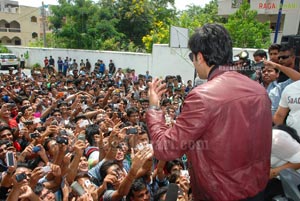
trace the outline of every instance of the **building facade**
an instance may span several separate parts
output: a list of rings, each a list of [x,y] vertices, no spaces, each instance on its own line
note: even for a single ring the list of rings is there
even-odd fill
[[[38,40],[41,36],[41,29],[42,25],[41,10],[40,8],[24,6],[19,6],[18,1],[0,0],[0,43],[4,45],[13,45],[28,46],[32,42]]]
[[[282,35],[293,35],[300,34],[300,0],[284,0],[284,4],[282,6],[282,11],[281,22],[279,30],[277,43],[281,43],[280,42]],[[252,10],[256,10],[258,13],[257,19],[262,22],[270,21],[270,27],[272,31],[271,37],[272,43],[274,38],[278,13],[280,6],[280,0],[248,0],[249,3]],[[225,17],[229,15],[234,13],[239,7],[244,0],[218,0],[218,14]]]

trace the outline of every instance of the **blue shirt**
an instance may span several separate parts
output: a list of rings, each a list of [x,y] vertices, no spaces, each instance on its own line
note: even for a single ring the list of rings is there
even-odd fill
[[[105,64],[103,63],[101,63],[99,69],[99,73],[104,73],[105,69]]]
[[[293,80],[289,79],[283,82],[277,83],[279,82],[275,81],[269,84],[269,86],[267,88],[267,92],[271,101],[272,104],[271,105],[272,116],[274,115],[279,105],[280,100],[282,93],[285,88],[285,87],[294,82]]]

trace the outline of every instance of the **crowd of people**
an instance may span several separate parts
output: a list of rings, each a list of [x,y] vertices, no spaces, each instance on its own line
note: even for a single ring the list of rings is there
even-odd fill
[[[176,183],[180,184],[182,191],[181,199],[186,201],[191,194],[187,170],[187,162],[185,157],[170,161],[159,161],[154,158],[148,135],[145,119],[145,114],[149,104],[147,82],[151,81],[152,77],[148,71],[143,75],[136,75],[134,70],[117,68],[113,72],[111,67],[101,71],[101,59],[96,62],[94,71],[90,72],[87,63],[77,68],[73,66],[64,73],[62,69],[55,65],[49,59],[44,68],[37,70],[31,70],[31,74],[27,76],[20,67],[15,73],[12,69],[1,75],[0,143],[1,191],[0,195],[2,200],[18,200],[18,198],[26,198],[30,200],[70,200],[74,198],[78,200],[163,200],[167,192],[169,183]],[[166,126],[171,127],[179,113],[185,97],[192,88],[190,80],[186,86],[182,81],[180,76],[166,76],[168,90],[162,103],[166,114]],[[6,157],[7,153],[13,153],[14,163],[9,165]]]
[[[295,53],[292,47],[273,44],[269,49],[270,61],[265,51],[259,50],[253,54],[255,61],[265,63],[260,69],[245,72],[241,67],[238,74],[225,73],[214,64],[228,64],[233,57],[228,48],[220,53],[205,54],[206,48],[202,49],[203,44],[208,46],[221,42],[212,48],[217,51],[223,45],[231,47],[230,40],[223,29],[215,25],[207,25],[204,29],[194,35],[188,43],[192,52],[190,57],[200,77],[209,79],[207,83],[195,88],[190,80],[185,85],[180,76],[169,75],[163,80],[153,79],[148,71],[143,75],[136,75],[134,69],[117,68],[111,59],[107,69],[102,59],[95,62],[93,72],[88,58],[77,64],[76,59],[59,57],[56,63],[51,56],[44,59],[44,67],[38,70],[31,70],[31,75],[26,75],[21,67],[15,72],[11,68],[8,73],[1,74],[0,147],[0,199],[9,201],[22,200],[112,200],[149,201],[178,200],[182,201],[193,200],[269,200],[283,191],[278,175],[281,170],[287,168],[300,169],[300,118],[299,69],[295,63]],[[240,54],[240,58],[235,65],[243,67],[248,64]],[[195,44],[201,39],[203,33],[208,43]],[[271,128],[271,110],[275,127]],[[216,33],[221,40],[214,40]]]

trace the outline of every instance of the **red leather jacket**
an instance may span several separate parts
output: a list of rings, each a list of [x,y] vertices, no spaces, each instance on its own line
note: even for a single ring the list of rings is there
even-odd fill
[[[161,160],[172,160],[186,154],[189,162],[189,171],[191,178],[192,189],[194,200],[239,200],[254,196],[264,189],[269,178],[271,145],[272,135],[271,103],[265,89],[257,83],[242,75],[236,72],[222,72],[217,69],[209,77],[208,82],[193,89],[184,101],[184,105],[181,113],[176,120],[176,124],[171,128],[166,127],[164,121],[164,115],[162,111],[148,110],[147,115],[147,123],[155,154],[156,157]]]

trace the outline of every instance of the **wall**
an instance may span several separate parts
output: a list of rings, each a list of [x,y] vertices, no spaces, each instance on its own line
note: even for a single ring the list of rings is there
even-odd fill
[[[67,49],[47,48],[37,48],[14,46],[7,46],[13,53],[19,56],[27,51],[29,52],[29,58],[26,62],[26,66],[31,66],[36,63],[43,64],[43,60],[47,55],[48,59],[50,55],[57,61],[58,56],[64,58],[67,56],[77,60],[78,65],[81,59],[89,59],[93,67],[95,62],[99,59],[103,60],[107,67],[111,58],[117,67],[126,68],[134,68],[137,74],[144,74],[149,69],[150,74],[156,77],[164,78],[167,75],[181,75],[182,79],[186,82],[194,79],[194,67],[188,56],[190,52],[187,48],[171,48],[165,44],[154,44],[152,54],[124,52],[100,51]],[[236,55],[243,50],[240,48],[233,48],[233,55]],[[255,49],[247,49],[251,59]]]

